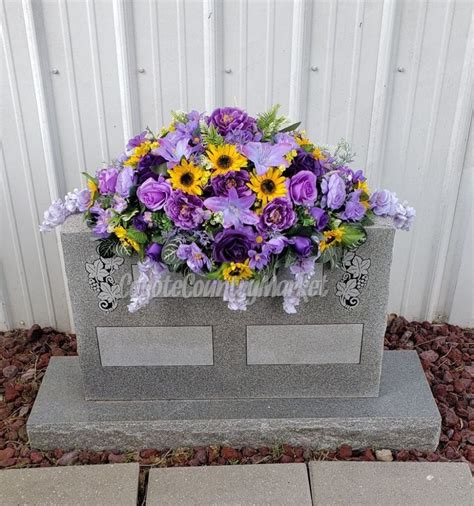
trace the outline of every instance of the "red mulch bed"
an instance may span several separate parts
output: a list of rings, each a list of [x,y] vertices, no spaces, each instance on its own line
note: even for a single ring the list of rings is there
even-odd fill
[[[473,358],[474,354],[473,330],[462,329],[453,325],[409,322],[402,317],[390,314],[385,339],[385,349],[415,349],[419,355],[443,419],[442,432],[438,449],[434,452],[400,450],[377,455],[371,448],[354,449],[346,445],[332,451],[316,451],[306,448],[283,445],[277,447],[243,448],[218,447],[196,448],[179,448],[166,450],[144,449],[139,452],[129,452],[107,451],[97,452],[86,450],[65,451],[61,449],[45,452],[30,447],[26,430],[26,421],[51,356],[76,355],[76,336],[57,332],[52,328],[41,328],[36,324],[28,330],[19,329],[0,333],[0,468],[45,467],[60,465],[138,462],[144,466],[181,466],[303,462],[316,459],[366,461],[376,460],[421,461],[467,461],[474,473],[474,388],[472,378],[474,374]]]

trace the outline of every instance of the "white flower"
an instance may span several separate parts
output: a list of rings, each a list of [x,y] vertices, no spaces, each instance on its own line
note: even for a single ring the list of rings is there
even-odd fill
[[[58,200],[53,201],[49,208],[44,214],[44,219],[40,227],[40,232],[45,232],[52,231],[56,227],[62,224],[71,213],[67,210],[64,204],[60,199],[56,199]]]

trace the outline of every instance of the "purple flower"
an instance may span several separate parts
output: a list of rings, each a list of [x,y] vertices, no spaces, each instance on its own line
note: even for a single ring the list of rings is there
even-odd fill
[[[264,268],[268,264],[270,256],[270,252],[258,252],[254,250],[249,250],[248,255],[250,260],[249,263],[250,268],[260,270]]]
[[[262,251],[269,254],[275,254],[277,255],[281,253],[288,243],[288,239],[283,235],[279,235],[273,237],[269,240],[263,244]]]
[[[315,174],[309,171],[305,170],[297,173],[291,178],[289,188],[289,193],[294,203],[308,206],[314,204],[317,197],[316,180]]]
[[[130,150],[138,146],[143,143],[146,139],[147,133],[147,131],[143,131],[138,135],[129,140],[127,145],[125,149]]]
[[[263,175],[269,167],[278,167],[282,165],[288,168],[289,163],[284,156],[292,150],[292,144],[284,142],[277,144],[271,144],[267,142],[263,143],[257,142],[251,142],[241,147],[241,152],[250,160],[254,163],[258,175]]]
[[[209,271],[212,265],[210,260],[196,243],[189,244],[191,245],[181,244],[178,248],[177,255],[181,260],[185,260],[188,266],[193,272],[198,273],[202,273],[203,267],[206,267]]]
[[[360,195],[362,192],[361,190],[357,190],[349,194],[348,199],[346,202],[344,212],[339,214],[339,217],[344,220],[359,221],[363,218],[366,212],[366,208],[360,201]]]
[[[63,223],[70,214],[61,199],[56,199],[58,200],[53,201],[47,211],[44,212],[44,219],[40,227],[40,232],[47,232],[52,230],[59,225]]]
[[[251,227],[241,227],[236,229],[226,229],[216,235],[213,247],[213,259],[218,262],[243,262],[248,258],[249,250],[253,249],[255,245],[255,233]]]
[[[99,192],[103,195],[109,195],[115,193],[116,184],[118,175],[118,170],[114,167],[110,167],[103,169],[99,170],[97,174],[98,178],[98,184]]]
[[[89,208],[91,194],[88,189],[79,190],[75,188],[73,191],[68,193],[65,197],[64,202],[65,207],[69,213],[85,212]]]
[[[209,117],[209,124],[214,125],[221,135],[225,136],[232,131],[256,132],[256,123],[255,119],[251,117],[243,110],[236,108],[225,107],[227,108],[219,108],[214,110]]]
[[[92,230],[95,236],[101,238],[105,238],[111,234],[108,230],[108,226],[110,221],[112,217],[112,213],[110,209],[104,210],[98,206],[94,206],[91,211],[96,217],[96,223]]]
[[[300,150],[297,155],[292,161],[290,166],[287,171],[287,174],[290,176],[302,171],[309,171],[313,173],[317,176],[321,176],[325,172],[320,163],[318,159],[317,161],[312,154],[303,150]]]
[[[165,211],[169,218],[179,227],[186,230],[191,230],[197,228],[210,215],[209,211],[204,211],[201,199],[195,196],[187,194],[179,190],[171,192],[165,204]]]
[[[372,210],[376,215],[381,216],[394,216],[397,211],[398,198],[397,198],[396,194],[387,190],[379,190],[372,194],[369,200]]]
[[[90,204],[91,196],[91,192],[87,189],[83,189],[77,193],[77,210],[80,212],[85,212],[88,208]]]
[[[147,257],[148,257],[154,261],[157,262],[161,260],[161,257],[162,245],[154,242],[148,245],[145,252]]]
[[[121,196],[116,194],[114,196],[112,200],[112,208],[118,213],[122,213],[127,208],[128,204],[126,200],[122,197]]]
[[[212,188],[215,194],[219,196],[227,196],[230,189],[235,188],[240,197],[252,195],[252,191],[247,185],[250,179],[247,171],[230,171],[228,172],[217,176],[211,179]]]
[[[225,142],[229,144],[233,144],[240,145],[246,144],[249,142],[256,141],[260,140],[262,135],[259,132],[255,133],[251,131],[239,130],[234,130],[229,132],[225,136]]]
[[[403,203],[398,203],[397,205],[396,212],[393,217],[393,221],[396,228],[404,230],[409,231],[416,215],[416,212],[414,208],[407,205],[408,204],[405,200]]]
[[[135,171],[131,167],[125,166],[119,173],[117,177],[116,185],[115,190],[119,195],[125,198],[129,197],[131,189],[134,183],[135,175]]]
[[[315,207],[310,210],[310,215],[314,218],[315,222],[315,228],[319,231],[321,231],[325,229],[329,221],[329,217],[327,213],[322,209],[317,207]]]
[[[313,244],[310,238],[302,236],[294,236],[287,242],[292,245],[296,253],[301,257],[306,257],[310,255],[313,249]]]
[[[239,197],[236,188],[231,188],[226,196],[212,197],[205,200],[203,205],[214,212],[222,211],[223,215],[223,224],[224,228],[228,228],[232,226],[237,226],[241,224],[254,224],[258,223],[259,219],[255,213],[250,210],[255,200],[255,195]]]
[[[151,153],[154,155],[163,157],[168,162],[167,167],[172,169],[175,165],[179,164],[183,156],[188,159],[192,152],[192,148],[189,144],[190,136],[184,136],[175,142],[171,141],[166,137],[159,140],[159,148],[153,149]]]
[[[332,174],[328,180],[324,179],[321,184],[322,193],[326,193],[326,202],[328,207],[332,209],[337,209],[341,207],[346,197],[346,192],[345,183],[343,179],[337,174]]]
[[[167,162],[166,160],[160,156],[154,155],[150,152],[143,157],[138,163],[136,171],[137,177],[137,184],[141,184],[150,177],[156,180],[160,179],[159,178],[159,174],[154,169],[160,165]]]
[[[260,226],[263,230],[274,231],[282,231],[291,227],[296,221],[296,214],[290,201],[285,198],[278,197],[274,199],[266,205],[261,216],[260,222]]]
[[[144,217],[144,215],[138,215],[134,217],[132,221],[134,228],[142,232],[146,231],[148,224]]]
[[[137,190],[137,196],[140,202],[144,204],[150,211],[155,211],[163,208],[171,192],[170,184],[165,181],[163,177],[159,177],[161,178],[157,181],[152,178],[148,178],[145,182],[140,185]]]

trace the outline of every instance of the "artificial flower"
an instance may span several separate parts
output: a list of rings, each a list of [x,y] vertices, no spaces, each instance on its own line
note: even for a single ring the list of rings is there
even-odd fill
[[[225,267],[223,271],[223,276],[224,280],[230,283],[239,284],[241,281],[251,279],[254,274],[249,266],[249,261],[248,259],[243,262],[231,262],[229,266]]]
[[[249,250],[254,249],[256,235],[253,229],[247,226],[243,226],[235,229],[225,229],[216,235],[213,245],[212,253],[213,259],[217,262],[229,262],[233,261],[238,262],[242,262],[247,259]]]
[[[282,174],[284,170],[275,168],[270,168],[267,172],[261,175],[250,173],[250,183],[248,183],[249,188],[256,193],[257,199],[259,199],[264,207],[269,201],[279,197],[285,196],[287,194],[286,179]]]
[[[149,178],[137,188],[137,196],[139,201],[152,211],[156,211],[163,208],[171,192],[171,188],[168,182],[163,179],[157,181],[153,178]]]
[[[286,142],[282,142],[278,144],[272,144],[268,142],[250,142],[241,147],[241,151],[247,158],[253,162],[258,176],[264,175],[270,167],[281,167],[285,168],[289,166],[289,162],[285,157],[293,148],[292,144]]]
[[[224,228],[228,228],[232,226],[237,226],[241,224],[254,224],[258,223],[259,219],[255,212],[251,211],[250,208],[256,199],[254,195],[240,197],[235,188],[231,188],[227,196],[210,197],[204,201],[204,206],[215,212],[222,212],[223,216],[223,224]]]
[[[278,197],[280,198],[273,199],[270,203],[266,205],[262,212],[259,225],[263,230],[272,231],[282,231],[290,228],[295,224],[297,217],[290,200]]]
[[[336,229],[323,232],[324,239],[320,241],[319,245],[320,253],[324,252],[328,248],[333,247],[341,242],[343,238],[344,234],[344,227],[340,227]]]
[[[207,181],[207,174],[205,170],[191,162],[189,162],[183,158],[179,165],[175,165],[173,169],[168,170],[173,188],[180,190],[191,195],[202,195],[202,187]]]
[[[218,175],[225,174],[231,171],[238,171],[242,168],[247,166],[247,159],[238,152],[235,145],[227,144],[217,146],[209,146],[207,152],[207,156],[213,168],[212,175],[213,178]]]

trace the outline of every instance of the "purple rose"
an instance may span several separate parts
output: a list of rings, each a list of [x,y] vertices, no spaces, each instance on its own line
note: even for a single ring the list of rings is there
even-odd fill
[[[373,213],[379,216],[394,216],[397,211],[398,198],[397,198],[396,194],[387,190],[380,190],[373,193],[369,200]]]
[[[209,124],[214,125],[220,134],[226,136],[229,132],[237,130],[252,132],[256,131],[256,123],[255,119],[250,117],[246,112],[240,109],[227,107],[225,108],[219,108],[214,110],[209,117]]]
[[[327,187],[326,185],[326,180],[323,180],[322,184],[323,192],[327,188],[327,206],[332,209],[336,209],[340,208],[343,204],[345,200],[346,196],[346,192],[345,183],[343,179],[337,174],[332,174],[327,181]]]
[[[260,226],[263,230],[276,231],[282,231],[291,227],[296,221],[296,214],[289,199],[279,197],[274,199],[266,205],[261,216]]]
[[[179,227],[186,230],[196,229],[209,215],[209,211],[204,211],[201,199],[193,195],[189,195],[179,190],[171,192],[165,204],[165,211],[169,218]]]
[[[226,229],[216,235],[213,247],[212,255],[214,260],[218,262],[244,262],[249,256],[249,250],[253,249],[255,245],[255,233],[251,227],[244,227],[246,226],[235,229]]]
[[[359,221],[363,218],[366,212],[366,208],[360,201],[361,190],[357,190],[349,194],[348,199],[346,202],[344,212],[338,215],[340,218],[344,220]]]
[[[302,236],[294,236],[289,240],[289,244],[291,244],[298,255],[302,257],[306,257],[310,255],[313,249],[313,244],[310,238]]]
[[[311,153],[301,150],[293,160],[290,166],[286,172],[287,175],[292,176],[297,173],[303,171],[309,171],[313,173],[317,176],[323,175],[324,171],[319,161],[315,159]]]
[[[140,202],[144,204],[150,211],[155,211],[163,208],[171,192],[171,187],[162,177],[157,181],[152,178],[148,178],[145,182],[140,185],[137,190],[137,196]]]
[[[217,196],[228,196],[228,193],[231,188],[235,188],[239,197],[248,196],[252,194],[251,189],[247,185],[250,179],[247,171],[230,171],[226,173],[215,177],[211,181],[212,189]]]
[[[317,197],[316,180],[315,173],[305,170],[296,174],[291,178],[289,188],[289,193],[294,203],[308,206],[314,204]]]
[[[162,245],[153,242],[148,245],[146,249],[146,256],[150,258],[154,261],[157,262],[161,260],[161,255]]]
[[[115,193],[116,184],[118,175],[118,170],[114,167],[110,167],[103,169],[99,170],[97,174],[98,180],[98,184],[99,192],[103,195],[109,195]]]
[[[135,176],[135,172],[132,168],[127,166],[122,169],[119,173],[117,178],[115,190],[120,196],[125,198],[129,197],[131,189],[134,183]]]
[[[317,207],[315,207],[310,210],[310,215],[314,218],[315,222],[315,228],[319,231],[321,231],[325,229],[329,221],[329,217],[327,213],[322,209]]]
[[[150,152],[143,157],[138,163],[136,171],[137,175],[137,180],[138,184],[142,183],[150,177],[156,180],[160,179],[159,178],[159,174],[153,170],[156,167],[166,162],[166,161],[163,157],[154,155]]]

